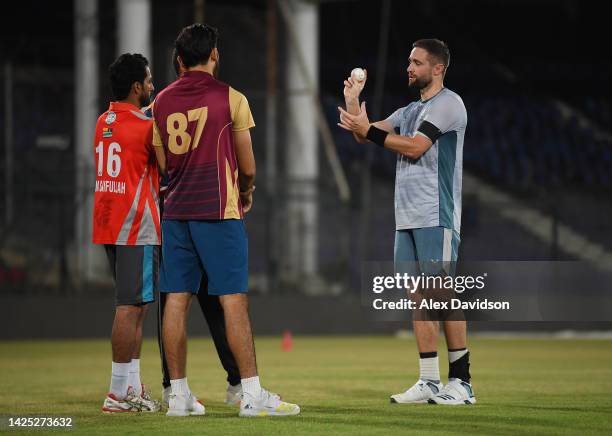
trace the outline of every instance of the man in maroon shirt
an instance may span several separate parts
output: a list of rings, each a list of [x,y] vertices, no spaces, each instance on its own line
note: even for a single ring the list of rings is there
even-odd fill
[[[162,226],[162,257],[160,291],[168,294],[164,312],[163,337],[172,391],[167,416],[204,415],[205,408],[190,391],[186,380],[186,320],[192,296],[198,292],[203,275],[208,278],[208,294],[219,295],[224,312],[228,342],[239,367],[243,392],[239,416],[279,416],[300,414],[299,406],[281,401],[278,395],[269,392],[261,387],[257,371],[255,352],[248,311],[248,243],[242,215],[251,209],[255,166],[249,129],[255,126],[246,97],[214,77],[218,66],[217,29],[201,24],[194,24],[183,29],[175,41],[178,62],[185,71],[181,77],[158,95],[153,109],[155,119],[153,139],[159,164],[168,175],[168,187],[165,199]]]

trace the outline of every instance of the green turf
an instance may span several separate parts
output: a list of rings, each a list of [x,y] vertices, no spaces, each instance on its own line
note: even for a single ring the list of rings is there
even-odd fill
[[[100,407],[108,386],[110,371],[110,344],[103,340],[0,342],[0,415],[69,415],[75,418],[76,428],[73,433],[102,434],[260,434],[264,435],[377,434],[478,434],[513,435],[521,433],[540,434],[612,434],[612,345],[610,341],[600,340],[504,339],[475,339],[471,341],[473,383],[478,402],[475,406],[391,405],[387,397],[408,387],[416,380],[417,365],[414,340],[382,337],[296,337],[291,352],[281,352],[281,338],[258,338],[257,345],[259,366],[262,380],[266,387],[301,405],[302,416],[290,418],[237,418],[237,410],[222,404],[226,383],[211,342],[207,339],[190,339],[188,371],[190,387],[206,404],[207,413],[205,417],[168,418],[161,414],[102,415]],[[143,380],[150,384],[156,397],[160,396],[160,373],[156,342],[149,340],[143,345]],[[441,353],[440,362],[446,362],[446,353]]]

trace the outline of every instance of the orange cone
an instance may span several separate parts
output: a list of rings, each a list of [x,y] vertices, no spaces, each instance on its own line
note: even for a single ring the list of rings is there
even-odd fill
[[[291,331],[287,330],[283,332],[282,345],[282,350],[286,352],[287,352],[291,351],[292,347],[292,336]]]

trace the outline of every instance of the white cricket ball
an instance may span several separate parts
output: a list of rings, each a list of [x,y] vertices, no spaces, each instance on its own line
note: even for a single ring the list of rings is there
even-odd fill
[[[364,80],[365,78],[365,71],[361,68],[354,68],[351,72],[351,77],[360,82]]]

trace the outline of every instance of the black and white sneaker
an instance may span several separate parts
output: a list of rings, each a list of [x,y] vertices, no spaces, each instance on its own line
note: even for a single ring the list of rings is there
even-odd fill
[[[428,404],[453,405],[469,405],[477,403],[472,386],[473,385],[456,378],[454,379],[450,379],[449,381],[438,394],[428,400]]]
[[[403,393],[393,395],[389,398],[391,403],[406,404],[419,404],[426,403],[443,389],[443,384],[427,380],[419,379],[414,385]]]

